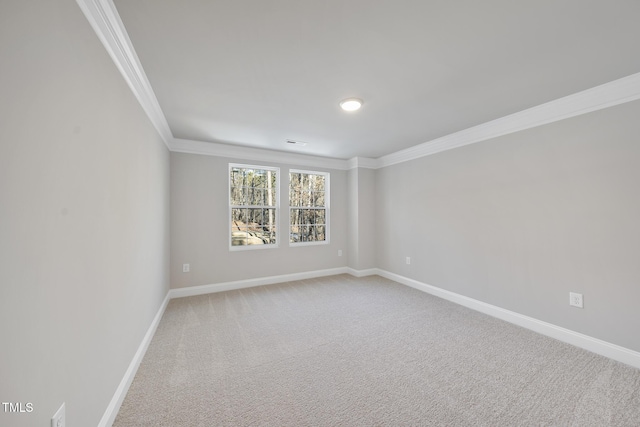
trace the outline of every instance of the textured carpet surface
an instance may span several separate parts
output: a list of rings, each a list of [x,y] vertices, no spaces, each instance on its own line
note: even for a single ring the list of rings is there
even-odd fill
[[[356,278],[343,275],[171,300],[113,426],[528,426],[640,426],[640,370],[624,365],[379,277]]]

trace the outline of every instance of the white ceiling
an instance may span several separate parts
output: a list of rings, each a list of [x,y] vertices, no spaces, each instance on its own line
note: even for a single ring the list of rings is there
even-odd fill
[[[253,0],[114,0],[115,5],[175,138],[285,151],[343,159],[355,157],[376,158],[626,76],[640,72],[640,0],[539,0],[535,1],[493,0]],[[341,112],[338,101],[353,96],[364,99],[363,109],[354,113]],[[309,143],[302,148],[286,145],[287,138]]]

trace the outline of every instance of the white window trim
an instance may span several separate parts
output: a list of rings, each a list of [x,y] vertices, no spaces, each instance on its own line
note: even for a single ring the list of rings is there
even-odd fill
[[[281,240],[281,235],[282,231],[280,227],[280,194],[281,190],[280,183],[280,167],[257,165],[242,164],[236,163],[229,163],[228,167],[227,178],[228,195],[227,198],[228,211],[227,230],[229,251],[236,251],[258,250],[269,249],[274,249],[279,247],[279,243]],[[232,246],[232,239],[231,230],[232,216],[231,193],[231,171],[234,167],[238,168],[270,170],[276,172],[276,188],[275,213],[276,235],[276,241],[274,244],[260,245],[244,245]],[[287,240],[289,237],[289,227],[287,227]]]
[[[288,177],[287,192],[288,203],[287,212],[287,241],[289,242],[289,246],[294,247],[324,245],[330,244],[330,216],[330,172],[325,172],[295,169],[289,169]],[[289,195],[290,187],[290,173],[298,173],[320,175],[325,176],[325,216],[326,220],[325,227],[325,235],[326,237],[324,241],[308,242],[291,242],[290,236],[291,218],[291,208]]]

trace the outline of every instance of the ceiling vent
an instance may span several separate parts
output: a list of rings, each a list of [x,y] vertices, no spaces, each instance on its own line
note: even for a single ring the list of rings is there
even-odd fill
[[[306,146],[308,144],[305,142],[293,140],[287,140],[286,143],[292,145],[302,147],[302,146]]]

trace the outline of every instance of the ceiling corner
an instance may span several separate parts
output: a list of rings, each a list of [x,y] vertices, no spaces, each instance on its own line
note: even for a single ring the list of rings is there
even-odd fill
[[[170,128],[131,42],[114,4],[112,0],[75,0],[127,83],[166,145],[170,150],[173,137]]]

